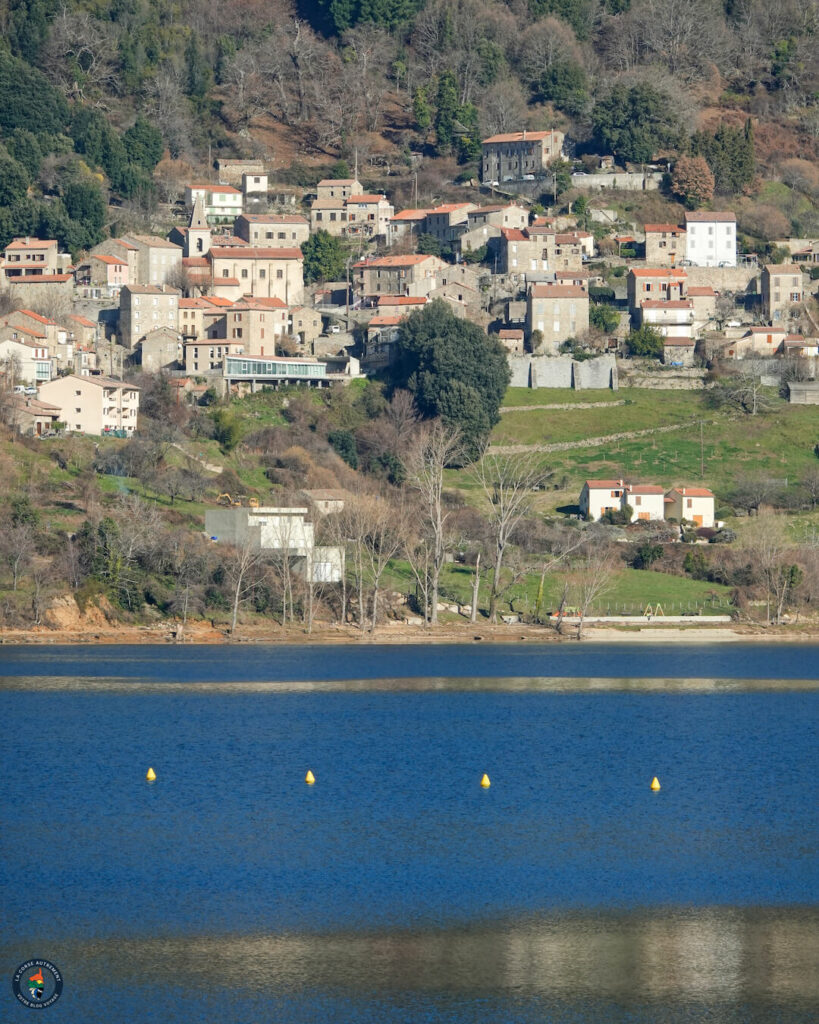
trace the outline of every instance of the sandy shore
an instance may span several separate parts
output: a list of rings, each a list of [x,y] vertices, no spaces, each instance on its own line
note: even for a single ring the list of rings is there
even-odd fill
[[[320,627],[309,633],[302,627],[240,626],[235,636],[209,622],[190,622],[180,637],[172,624],[164,622],[147,626],[123,625],[73,629],[0,630],[0,644],[115,644],[132,645],[155,644],[349,644],[413,644],[490,643],[576,643],[575,630],[569,626],[561,636],[548,626],[521,625],[449,624],[428,628],[397,623],[383,625],[373,634],[350,627]],[[714,626],[694,624],[685,627],[660,625],[617,627],[588,626],[581,642],[588,643],[638,643],[819,642],[819,624],[772,627],[739,624]]]

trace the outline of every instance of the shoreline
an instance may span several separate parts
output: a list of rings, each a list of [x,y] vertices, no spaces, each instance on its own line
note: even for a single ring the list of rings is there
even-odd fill
[[[4,645],[239,645],[243,644],[330,645],[453,644],[578,643],[570,624],[560,636],[550,626],[456,623],[434,627],[414,626],[399,623],[382,625],[374,634],[349,626],[324,626],[309,633],[302,627],[242,626],[234,636],[206,621],[189,623],[181,637],[173,624],[99,626],[73,629],[41,627],[30,629],[0,631],[0,648]],[[685,644],[738,643],[819,643],[819,624],[808,623],[804,627],[743,624],[713,625],[693,623],[685,626],[642,625],[628,626],[608,626],[589,624],[580,643],[662,643]]]

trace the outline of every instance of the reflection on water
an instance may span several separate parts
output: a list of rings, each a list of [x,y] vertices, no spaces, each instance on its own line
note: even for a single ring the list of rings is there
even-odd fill
[[[319,988],[371,990],[482,991],[513,990],[570,999],[588,995],[677,1001],[755,999],[819,1001],[819,910],[813,908],[782,909],[708,909],[675,912],[557,916],[525,922],[425,931],[284,935],[213,936],[109,941],[59,948],[61,958],[78,964],[81,975],[102,974],[118,982],[139,982],[149,976],[168,983],[181,975],[205,988],[253,987],[258,990]]]
[[[537,677],[401,677],[328,680],[225,680],[221,681],[191,680],[164,682],[126,677],[65,676],[0,676],[0,692],[66,692],[156,694],[191,692],[202,694],[360,693],[399,692],[496,692],[543,693],[630,692],[656,693],[673,692],[708,693],[726,692],[813,691],[819,689],[819,681],[815,678],[774,680],[741,678],[723,678]]]

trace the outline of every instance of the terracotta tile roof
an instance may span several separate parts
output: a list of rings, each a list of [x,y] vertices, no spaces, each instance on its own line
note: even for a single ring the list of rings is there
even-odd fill
[[[623,480],[586,480],[585,484],[590,490],[599,489],[607,489],[624,488],[625,484]]]
[[[20,332],[31,337],[39,339],[45,339],[47,336],[30,328],[24,327],[3,322],[2,326],[16,332]]]
[[[390,296],[379,296],[378,302],[378,306],[398,306],[421,305],[425,305],[427,301],[426,297]]]
[[[206,183],[193,183],[188,186],[191,190],[200,191],[206,191],[211,193],[215,193],[237,195],[241,196],[241,191],[233,186],[223,185],[215,185],[211,183]]]
[[[771,276],[788,275],[801,275],[801,268],[795,264],[783,264],[779,265],[767,264],[764,268]]]
[[[529,241],[529,234],[524,230],[513,228],[501,228],[501,235],[508,241]]]
[[[391,221],[400,221],[423,220],[430,211],[426,209],[407,209],[402,211],[390,218]]]
[[[544,284],[540,285],[533,285],[530,292],[531,298],[579,298],[588,299],[588,292],[580,286],[574,285],[550,284]]]
[[[318,186],[350,185],[359,184],[357,180],[348,178],[346,179],[323,179],[318,182]]]
[[[184,298],[179,300],[179,309],[203,309],[209,307],[209,302],[203,298],[195,297],[197,298]]]
[[[464,202],[465,203],[451,203],[432,208],[429,212],[431,214],[448,214],[474,205],[473,204]]]
[[[396,325],[403,321],[404,317],[397,315],[383,315],[381,316],[375,316],[370,319],[368,326],[372,327],[377,326],[391,326]]]
[[[674,268],[631,268],[630,273],[638,278],[643,277],[664,277],[682,280],[687,278],[686,272],[682,270]]]
[[[83,326],[96,328],[96,323],[82,316],[78,315],[69,315],[69,319],[73,320]]]
[[[57,322],[33,311],[26,309],[21,309],[17,311],[20,315],[24,315],[45,325],[56,326]]]
[[[72,279],[72,275],[67,273],[65,274],[48,274],[40,275],[32,274],[13,277],[6,278],[9,284],[25,284],[50,283],[58,283],[68,281]]]
[[[298,224],[308,226],[308,221],[304,216],[295,214],[285,214],[281,215],[267,214],[241,214],[238,219],[242,219],[250,223],[280,223],[284,224],[289,223]]]
[[[717,212],[697,211],[695,212],[685,212],[685,219],[686,223],[708,223],[719,222],[732,223],[736,221],[736,215],[732,212]]]
[[[116,257],[105,254],[91,254],[88,259],[94,259],[108,265],[128,266],[127,262]]]
[[[497,134],[482,140],[483,144],[527,141],[540,141],[545,139],[552,135],[553,131],[526,131]]]
[[[667,336],[663,338],[663,347],[694,347],[695,343],[694,339],[681,336]]]
[[[672,488],[668,493],[670,495],[676,494],[688,497],[709,497],[713,498],[714,494],[706,488],[685,486]]]
[[[685,232],[685,228],[676,224],[664,224],[658,223],[656,224],[645,224],[644,229],[646,233],[656,233],[660,232],[669,233],[675,233],[677,234]]]
[[[715,291],[712,287],[703,286],[688,287],[688,297],[709,297],[717,295]]]
[[[499,337],[514,340],[521,340],[524,336],[524,331],[521,329],[501,329],[499,332]]]
[[[693,303],[687,299],[679,300],[643,300],[640,304],[642,308],[655,309],[685,309],[689,310],[693,309]]]
[[[664,488],[655,485],[637,484],[628,484],[627,489],[629,493],[643,495],[664,495]]]
[[[221,277],[216,280],[214,287],[225,286],[235,287],[239,285],[239,279],[231,277]]]
[[[245,295],[233,305],[233,309],[288,309],[287,304],[279,298],[274,297],[268,298]]]
[[[234,305],[232,301],[220,296],[214,296],[213,295],[205,297],[205,301],[212,306],[227,307]]]
[[[36,249],[57,247],[57,241],[52,239],[42,240],[28,237],[30,238],[16,238],[6,246],[6,250],[15,250]]]
[[[416,254],[412,255],[403,255],[387,256],[365,261],[358,262],[354,266],[358,268],[398,268],[412,266],[416,266],[428,260],[438,258],[433,256],[424,254]]]
[[[369,204],[378,203],[386,200],[386,196],[382,194],[362,194],[358,195],[350,196],[346,203],[351,204]]]
[[[208,255],[215,259],[261,259],[274,260],[303,259],[301,248],[259,248],[246,246],[237,248],[228,247],[224,248],[216,247],[211,249]]]
[[[204,257],[183,257],[182,261],[182,265],[187,268],[209,268],[210,265],[208,260]]]

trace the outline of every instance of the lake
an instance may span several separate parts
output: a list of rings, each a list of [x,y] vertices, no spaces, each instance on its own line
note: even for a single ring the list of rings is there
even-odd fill
[[[815,1021],[819,1016],[819,887],[817,810],[819,648],[807,645],[533,645],[140,647],[0,647],[3,771],[0,902],[4,927],[0,947],[7,974],[32,955],[59,965],[65,989],[49,1014],[66,1022],[405,1022]],[[6,983],[7,1019],[25,1018]]]

